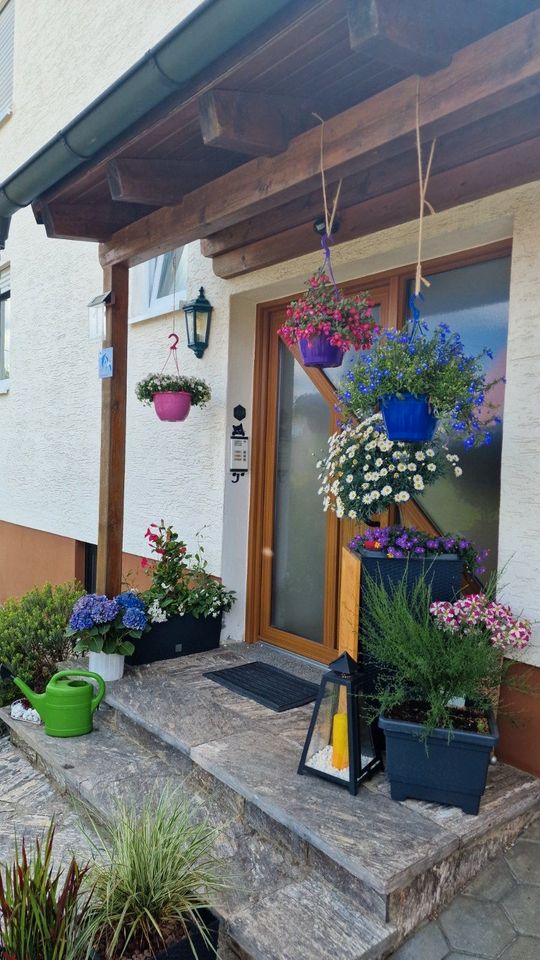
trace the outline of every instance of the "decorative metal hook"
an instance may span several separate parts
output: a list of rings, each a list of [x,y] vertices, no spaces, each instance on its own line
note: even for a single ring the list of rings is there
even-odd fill
[[[177,334],[173,332],[168,335],[168,339],[174,338],[174,343],[171,345],[170,350],[174,352],[177,348],[178,343],[180,338]]]

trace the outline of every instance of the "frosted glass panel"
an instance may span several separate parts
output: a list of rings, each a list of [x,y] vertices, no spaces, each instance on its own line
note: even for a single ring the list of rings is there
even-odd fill
[[[324,583],[326,520],[317,491],[319,486],[315,464],[326,447],[330,425],[330,418],[328,405],[287,348],[280,342],[280,364],[275,508],[271,621],[273,626],[319,643],[323,641]]]
[[[507,257],[430,276],[431,287],[425,290],[424,318],[431,328],[443,321],[462,336],[467,353],[479,353],[484,346],[493,351],[493,360],[486,359],[486,369],[491,380],[505,375],[510,274],[510,257]],[[442,532],[458,532],[473,539],[477,546],[490,549],[487,572],[496,569],[499,515],[502,426],[493,428],[493,443],[474,450],[465,450],[460,440],[453,441],[450,446],[462,459],[463,476],[459,478],[446,477],[425,490],[418,502]],[[498,407],[497,413],[503,417],[504,384],[499,384],[489,397]]]

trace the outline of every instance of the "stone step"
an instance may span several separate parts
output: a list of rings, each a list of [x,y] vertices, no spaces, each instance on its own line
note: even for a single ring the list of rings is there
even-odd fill
[[[166,786],[176,787],[190,798],[194,811],[222,828],[217,853],[230,863],[231,890],[218,906],[224,923],[221,956],[247,960],[382,960],[397,943],[397,931],[368,910],[361,909],[353,888],[346,891],[310,863],[303,843],[291,844],[288,835],[251,810],[243,798],[196,765],[189,757],[106,706],[96,717],[94,734],[85,738],[59,739],[47,737],[42,727],[12,720],[6,708],[0,711],[0,718],[10,730],[12,742],[63,791],[83,803],[91,817],[106,821],[119,798],[138,804],[154,790],[159,792]]]
[[[284,845],[307,857],[313,872],[353,895],[363,909],[406,934],[458,892],[498,850],[510,843],[540,811],[540,780],[500,763],[491,768],[479,816],[467,816],[455,808],[412,801],[398,803],[390,799],[387,780],[382,773],[366,783],[355,796],[316,777],[297,776],[297,766],[313,708],[309,706],[277,714],[210,681],[205,672],[255,659],[265,660],[313,681],[320,677],[320,669],[261,644],[223,647],[203,654],[149,665],[129,671],[124,679],[109,686],[106,698],[121,729],[131,726],[133,737],[154,736],[196,765],[198,777],[209,776],[230,796],[245,800],[244,816],[257,831],[275,837],[279,831]]]

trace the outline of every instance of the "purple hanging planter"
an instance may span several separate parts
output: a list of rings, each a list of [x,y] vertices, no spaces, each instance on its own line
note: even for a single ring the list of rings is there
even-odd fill
[[[385,426],[389,439],[393,441],[412,442],[425,442],[432,439],[438,421],[431,411],[428,395],[417,397],[407,392],[399,396],[389,395],[380,398],[380,404]]]
[[[320,334],[308,339],[300,339],[299,342],[303,365],[307,367],[332,368],[336,368],[341,366],[343,361],[344,351],[340,348],[330,343],[326,334]]]

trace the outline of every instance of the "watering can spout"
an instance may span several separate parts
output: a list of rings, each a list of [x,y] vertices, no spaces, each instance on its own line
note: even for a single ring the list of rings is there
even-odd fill
[[[4,680],[11,679],[18,687],[21,691],[23,695],[38,712],[41,717],[40,705],[45,699],[45,693],[38,694],[31,690],[23,680],[15,675],[13,668],[8,663],[0,663],[0,679]]]

